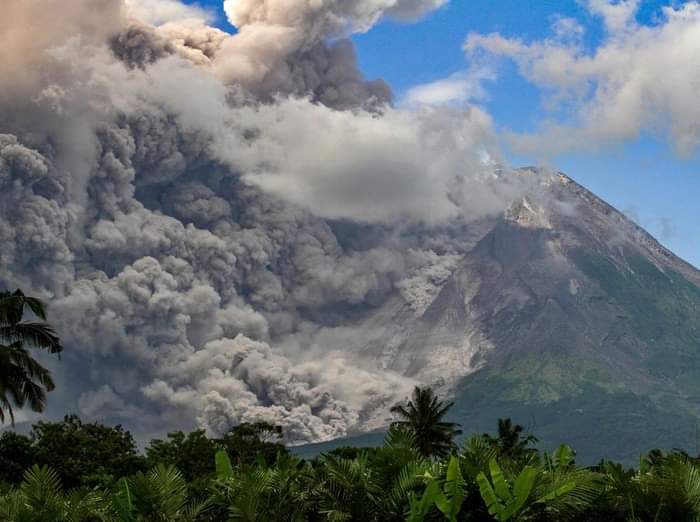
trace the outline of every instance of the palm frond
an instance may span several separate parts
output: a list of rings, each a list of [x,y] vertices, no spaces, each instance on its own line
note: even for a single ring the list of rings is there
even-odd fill
[[[14,426],[14,417],[13,406],[20,408],[28,404],[33,411],[43,411],[46,400],[46,392],[53,390],[55,385],[49,371],[28,354],[27,348],[43,349],[53,354],[60,354],[63,348],[53,328],[44,322],[22,320],[25,312],[29,312],[42,321],[46,320],[44,305],[39,299],[26,296],[19,290],[12,293],[6,292],[0,293],[0,421],[4,423],[7,413]]]
[[[0,342],[7,343],[12,343],[17,342],[29,346],[47,350],[49,353],[58,354],[62,352],[63,348],[55,331],[51,326],[45,323],[33,322],[20,322],[13,324],[0,326]]]
[[[386,495],[387,512],[395,516],[405,516],[408,507],[410,495],[420,490],[424,483],[424,474],[431,469],[430,461],[420,459],[406,464],[399,472],[396,476],[391,487]]]
[[[0,293],[0,323],[9,324],[20,322],[26,309],[32,312],[35,316],[42,320],[46,320],[45,307],[42,301],[38,299],[24,295],[25,294],[19,289],[12,293],[4,292]]]

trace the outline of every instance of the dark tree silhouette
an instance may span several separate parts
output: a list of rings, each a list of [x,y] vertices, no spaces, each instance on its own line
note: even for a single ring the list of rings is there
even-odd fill
[[[111,485],[117,479],[145,469],[144,459],[139,453],[133,435],[119,425],[109,426],[96,422],[83,422],[75,415],[66,415],[62,421],[54,422],[41,421],[33,425],[31,434],[33,451],[37,465],[47,465],[58,474],[64,486],[69,489],[85,486],[90,487]]]
[[[228,453],[237,464],[251,464],[261,459],[265,460],[268,464],[273,464],[279,456],[289,453],[283,443],[283,432],[282,427],[265,422],[257,422],[253,423],[243,423],[234,427],[228,432],[218,442]]]
[[[406,431],[412,438],[415,447],[421,455],[428,457],[441,457],[450,453],[455,446],[454,437],[462,433],[458,424],[442,420],[449,409],[453,406],[452,402],[447,403],[439,400],[431,388],[415,386],[411,400],[404,405],[397,405],[391,408],[391,412],[400,418],[392,423],[392,428]]]
[[[51,326],[47,324],[44,304],[38,299],[26,296],[19,290],[12,293],[0,291],[0,422],[4,422],[6,412],[14,426],[14,408],[21,408],[27,405],[34,411],[39,412],[44,410],[46,399],[46,392],[55,388],[49,371],[35,360],[29,353],[28,349],[33,348],[43,349],[53,354],[59,354],[63,349],[57,336]],[[32,313],[39,321],[24,320],[26,311]]]
[[[538,439],[534,435],[524,435],[524,427],[518,424],[514,424],[509,417],[504,419],[498,419],[498,435],[494,437],[488,434],[484,434],[484,436],[498,452],[502,456],[506,456],[512,458],[516,458],[534,450],[528,447],[533,443],[536,443]]]

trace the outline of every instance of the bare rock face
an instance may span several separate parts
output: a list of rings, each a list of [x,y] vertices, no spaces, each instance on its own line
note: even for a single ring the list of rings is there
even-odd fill
[[[455,417],[467,431],[490,429],[498,417],[512,416],[514,420],[530,427],[546,446],[566,441],[577,446],[583,458],[592,460],[604,455],[632,461],[654,446],[695,448],[695,426],[700,406],[700,272],[671,253],[641,228],[565,175],[525,170],[522,174],[542,177],[539,189],[511,206],[502,218],[483,224],[468,252],[431,271],[433,276],[392,298],[366,320],[363,328],[376,334],[363,348],[364,354],[374,356],[380,366],[408,375],[455,397]]]

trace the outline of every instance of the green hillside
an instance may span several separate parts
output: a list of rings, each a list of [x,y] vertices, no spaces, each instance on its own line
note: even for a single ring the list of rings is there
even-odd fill
[[[608,370],[606,356],[615,357],[615,353],[600,353],[597,358],[579,356],[576,351],[564,346],[557,352],[536,352],[532,355],[511,359],[498,367],[489,366],[464,380],[457,394],[454,415],[469,429],[492,425],[498,417],[508,416],[536,431],[544,447],[552,447],[565,438],[577,446],[583,461],[594,461],[602,456],[601,448],[606,448],[607,455],[633,464],[640,454],[653,447],[680,447],[695,451],[697,444],[697,415],[700,409],[700,290],[677,272],[662,271],[639,255],[627,258],[628,266],[620,268],[606,258],[590,255],[576,255],[576,265],[601,290],[597,300],[620,311],[613,329],[621,336],[632,337],[645,350],[629,355],[636,358],[640,371],[649,375],[649,383],[629,382]],[[594,301],[590,306],[599,306],[603,303]]]

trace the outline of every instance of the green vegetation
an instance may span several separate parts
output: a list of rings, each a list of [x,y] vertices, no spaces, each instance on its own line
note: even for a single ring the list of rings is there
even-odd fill
[[[576,298],[591,300],[576,304],[571,313],[597,311],[600,306],[611,312],[605,344],[591,344],[585,352],[566,344],[568,337],[555,335],[545,339],[557,341],[560,345],[535,346],[497,365],[489,365],[465,379],[454,395],[455,404],[450,418],[459,420],[463,426],[476,428],[494,425],[499,416],[511,418],[536,432],[544,449],[552,452],[560,441],[566,441],[576,448],[579,461],[588,464],[594,463],[603,455],[611,456],[627,465],[635,465],[642,451],[658,446],[700,449],[700,289],[677,272],[661,269],[642,256],[628,255],[622,261],[582,251],[572,256],[577,266],[592,283],[590,292]],[[628,374],[613,370],[616,366]]]
[[[462,433],[457,424],[443,420],[448,410],[452,407],[454,403],[446,403],[439,401],[430,388],[423,388],[416,386],[414,390],[412,399],[405,405],[395,405],[390,411],[401,419],[394,422],[394,427],[408,433],[413,437],[412,444],[423,457],[429,457],[436,456],[440,457],[448,455],[454,447],[454,437]]]
[[[50,391],[55,387],[49,371],[35,360],[27,350],[32,348],[45,350],[53,354],[60,354],[62,347],[52,327],[47,324],[44,305],[39,299],[26,296],[19,290],[12,293],[0,291],[0,422],[5,421],[5,413],[9,414],[10,420],[14,423],[13,407],[20,408],[27,406],[37,412],[43,411],[46,399],[46,391]],[[24,318],[27,311],[40,321],[28,321]]]
[[[549,402],[527,401],[503,397],[503,391],[517,384],[526,385],[526,378],[510,379],[483,372],[472,375],[465,386],[456,392],[455,402],[450,417],[478,431],[497,422],[498,416],[509,417],[537,433],[541,447],[549,451],[555,450],[559,442],[565,441],[577,449],[577,459],[586,464],[596,463],[602,456],[612,456],[626,465],[636,465],[640,454],[650,448],[659,447],[697,449],[699,432],[696,428],[696,417],[681,409],[663,408],[648,397],[638,396],[628,391],[610,391],[593,383],[581,382],[580,393]]]
[[[339,448],[306,461],[294,456],[280,443],[281,429],[262,423],[237,426],[220,439],[210,439],[202,431],[170,433],[165,440],[154,440],[139,454],[132,436],[121,428],[81,422],[76,416],[68,416],[61,422],[39,422],[28,437],[6,431],[0,438],[0,522],[25,522],[268,521],[542,521],[700,521],[700,460],[678,450],[666,453],[654,449],[641,459],[636,470],[606,460],[590,467],[577,464],[575,450],[563,445],[548,453],[533,448],[536,438],[508,419],[499,419],[497,433],[472,435],[457,445],[452,437],[458,433],[456,425],[441,421],[447,407],[430,390],[418,389],[399,420],[391,426],[380,448]],[[425,416],[426,410],[442,414]]]
[[[671,271],[664,272],[641,256],[630,256],[627,260],[628,266],[621,269],[606,258],[588,255],[579,255],[576,260],[582,271],[598,283],[603,291],[627,314],[619,318],[621,325],[629,325],[634,333],[651,348],[652,352],[645,362],[648,370],[654,375],[664,378],[676,378],[684,374],[700,372],[700,359],[698,355],[697,344],[700,337],[700,289],[685,279],[681,274]]]

